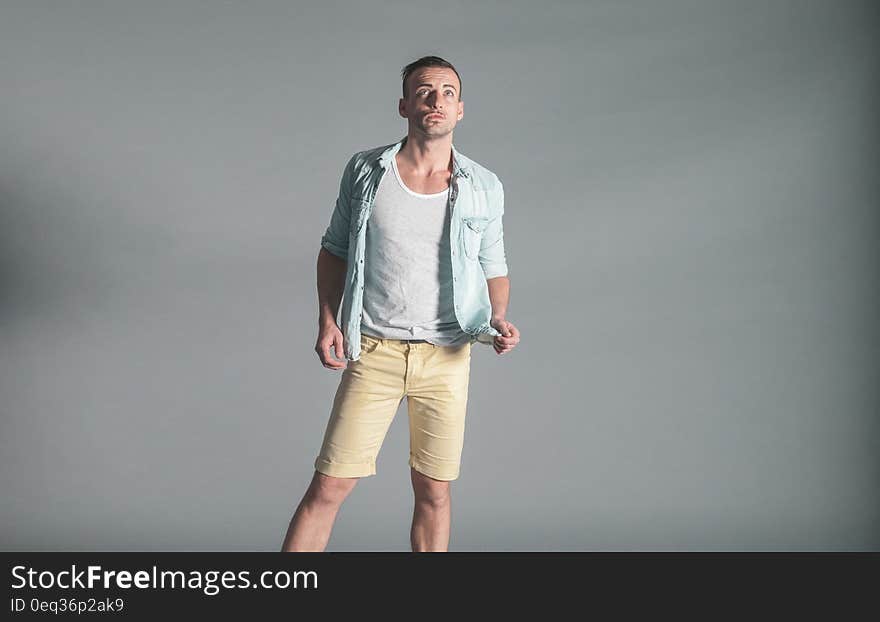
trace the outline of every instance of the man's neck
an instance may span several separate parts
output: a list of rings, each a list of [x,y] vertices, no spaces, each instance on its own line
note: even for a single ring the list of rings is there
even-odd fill
[[[426,177],[452,170],[452,133],[441,138],[426,140],[422,137],[409,135],[397,155],[400,161],[405,162],[416,175]]]

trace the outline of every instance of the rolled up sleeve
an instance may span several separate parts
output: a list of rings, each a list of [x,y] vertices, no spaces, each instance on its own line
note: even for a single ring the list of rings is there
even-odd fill
[[[350,203],[353,172],[356,154],[349,159],[344,169],[341,179],[336,203],[328,226],[321,240],[321,246],[334,255],[347,260],[348,254],[350,223]]]
[[[479,259],[486,279],[508,275],[508,269],[504,246],[503,233],[504,194],[502,183],[498,181],[497,189],[493,193],[495,203],[493,213],[496,213],[487,223],[482,237],[479,255]]]

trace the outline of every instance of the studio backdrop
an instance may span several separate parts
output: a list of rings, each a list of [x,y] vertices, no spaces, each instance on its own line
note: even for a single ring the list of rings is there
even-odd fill
[[[521,331],[521,344],[506,356],[475,345],[460,479],[452,484],[453,523],[449,550],[858,550],[880,546],[878,335],[877,18],[869,2],[695,1],[260,2],[31,2],[0,2],[0,547],[6,550],[277,550],[312,470],[340,375],[322,367],[314,350],[317,333],[316,259],[346,161],[356,151],[392,143],[407,133],[397,109],[402,66],[430,53],[452,61],[462,76],[464,116],[454,133],[455,148],[497,173],[505,188],[504,230],[511,288],[508,317]],[[361,480],[340,511],[328,550],[408,550],[412,504],[405,400],[379,453],[376,476]]]

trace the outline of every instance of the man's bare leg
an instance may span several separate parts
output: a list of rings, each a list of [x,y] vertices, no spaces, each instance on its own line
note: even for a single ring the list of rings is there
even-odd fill
[[[337,478],[315,471],[311,483],[292,518],[282,546],[281,552],[321,552],[326,548],[339,508],[356,484],[359,478]]]
[[[451,505],[450,482],[433,479],[419,472],[411,467],[411,478],[415,497],[413,521],[411,531],[411,543],[413,552],[444,552],[448,550],[451,518]]]

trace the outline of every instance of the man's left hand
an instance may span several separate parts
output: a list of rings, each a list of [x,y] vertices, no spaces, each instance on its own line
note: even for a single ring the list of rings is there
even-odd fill
[[[493,346],[497,354],[501,355],[513,349],[520,342],[520,333],[516,327],[510,322],[504,319],[491,319],[490,325],[500,332],[501,336],[495,336]]]

